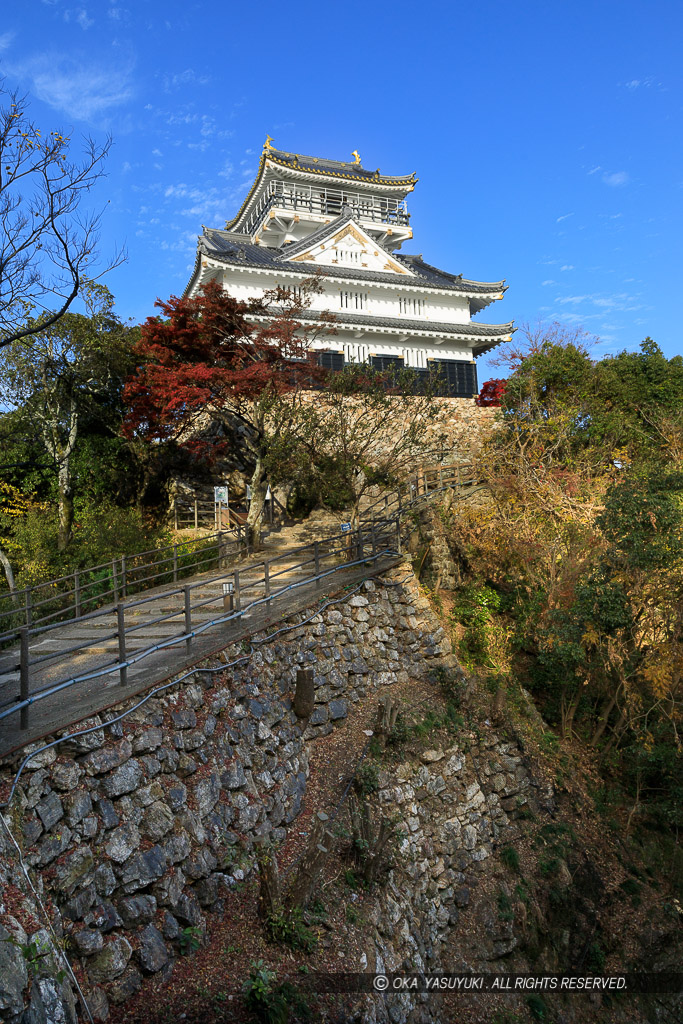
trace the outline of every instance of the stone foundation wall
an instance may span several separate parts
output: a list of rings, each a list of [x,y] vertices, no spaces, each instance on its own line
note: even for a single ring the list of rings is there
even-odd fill
[[[447,748],[424,751],[421,765],[411,761],[398,765],[391,775],[381,772],[378,802],[382,814],[399,815],[405,829],[396,861],[370,915],[373,930],[366,953],[368,968],[377,972],[430,973],[472,969],[465,958],[474,952],[474,943],[467,951],[454,948],[450,936],[497,848],[520,837],[520,827],[514,820],[528,808],[541,815],[552,807],[553,792],[530,775],[517,745],[501,741],[492,729],[480,736],[464,734],[463,739]],[[439,1024],[442,1020],[438,993],[367,995],[356,1019],[366,1024]],[[492,913],[486,928],[479,937],[481,946],[486,948],[476,970],[506,970],[504,959],[517,945],[510,924]]]
[[[110,721],[138,699],[79,725],[95,731],[69,738],[32,758],[22,776],[8,815],[28,865],[33,867],[57,930],[67,934],[88,979],[86,997],[99,1018],[106,1018],[108,1001],[122,1002],[141,986],[144,975],[170,971],[188,929],[206,930],[206,914],[221,910],[226,894],[251,871],[253,840],[264,835],[281,840],[299,812],[309,773],[306,742],[326,733],[347,716],[349,706],[390,683],[422,675],[430,661],[451,651],[413,579],[400,584],[407,571],[403,566],[386,579],[393,587],[367,580],[355,595],[325,608],[304,624],[305,613],[282,623],[296,627],[266,641],[266,634],[255,635],[253,654],[241,664],[211,675],[198,671],[192,679],[152,697],[121,721]],[[292,709],[293,686],[299,667],[313,667],[317,706],[304,729]],[[38,915],[1,904],[0,924],[30,943],[37,932]],[[0,980],[0,1002],[7,1024],[20,1021],[18,996],[25,978],[16,969]],[[0,884],[26,891],[19,866],[0,854]],[[5,763],[0,769],[0,797],[6,800],[16,764]],[[242,646],[233,646],[222,653],[223,665],[245,656]],[[6,994],[11,974],[14,995]]]

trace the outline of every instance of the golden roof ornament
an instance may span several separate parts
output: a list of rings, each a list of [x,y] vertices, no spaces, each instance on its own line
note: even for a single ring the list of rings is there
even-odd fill
[[[273,149],[272,142],[273,140],[271,136],[267,135],[264,143],[263,150],[265,153],[269,152]]]
[[[356,165],[360,165],[361,161],[361,159],[360,155],[357,150],[353,150],[351,155],[353,155],[355,159],[354,160],[354,164]]]

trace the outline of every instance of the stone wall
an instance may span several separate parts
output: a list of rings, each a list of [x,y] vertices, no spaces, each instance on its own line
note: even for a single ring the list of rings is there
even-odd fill
[[[427,605],[403,566],[380,582],[366,581],[354,595],[325,607],[303,624],[306,612],[284,622],[277,636],[255,635],[250,658],[241,645],[226,649],[210,668],[242,659],[241,663],[214,674],[198,671],[192,679],[155,695],[120,721],[112,721],[138,699],[79,725],[92,731],[65,739],[56,747],[36,754],[23,772],[8,814],[28,865],[33,867],[58,931],[65,932],[86,973],[88,1002],[100,1020],[106,1018],[108,1001],[123,1002],[142,985],[144,975],[170,971],[187,929],[206,930],[206,914],[220,910],[227,893],[252,870],[252,844],[261,835],[281,840],[300,809],[309,773],[306,742],[326,733],[347,716],[349,705],[396,681],[422,676],[430,660],[451,650]],[[316,707],[304,729],[291,707],[296,670],[312,666],[316,685]],[[23,930],[22,943],[33,941],[39,922],[37,913],[25,917],[2,904],[0,926]],[[0,1007],[4,998],[7,1024],[20,1021],[17,992],[25,978],[13,972],[13,999],[5,993],[7,979],[0,980]],[[0,881],[21,887],[21,871],[0,859]],[[0,770],[0,796],[6,800],[16,764],[5,763]]]
[[[449,937],[496,848],[519,838],[520,830],[514,819],[531,807],[538,814],[552,809],[553,792],[531,776],[516,745],[501,741],[491,728],[483,736],[465,732],[458,744],[423,752],[421,764],[408,760],[391,773],[381,772],[378,802],[384,815],[398,814],[406,829],[386,886],[379,891],[371,916],[372,932],[366,953],[368,968],[377,972],[420,973],[472,969],[465,959],[474,951],[454,949]],[[368,1024],[391,1021],[395,1024],[439,1024],[442,1019],[438,995],[405,993],[366,997],[356,1019]],[[489,933],[480,935],[482,945],[488,939],[486,954],[475,970],[506,970],[503,958],[509,955],[517,944],[510,925],[492,914]]]

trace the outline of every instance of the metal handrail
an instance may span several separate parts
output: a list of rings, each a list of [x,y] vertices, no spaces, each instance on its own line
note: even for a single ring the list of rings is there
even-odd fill
[[[55,628],[67,621],[80,621],[82,607],[93,601],[101,602],[112,596],[117,601],[119,592],[125,594],[130,589],[140,589],[140,585],[170,574],[177,578],[179,571],[183,575],[205,563],[221,557],[221,548],[235,538],[241,543],[241,529],[235,528],[217,531],[203,538],[178,542],[158,548],[116,557],[110,561],[82,569],[76,569],[73,573],[16,591],[0,594],[0,605],[4,600],[12,604],[0,609],[0,616],[7,617],[20,616],[20,625],[0,633],[0,643],[17,636],[18,630],[24,626],[33,629],[50,620],[63,616],[45,628]],[[103,579],[88,579],[92,574],[106,570],[113,575],[112,584],[94,595],[89,592],[103,585]],[[35,596],[40,590],[72,582],[72,587],[41,598]],[[55,602],[61,606],[46,614],[34,615],[36,610]],[[170,551],[169,556],[154,559],[148,564],[135,564],[138,560],[149,555],[163,555]],[[165,565],[169,566],[162,571],[140,578],[136,573]],[[188,563],[182,560],[195,554],[206,555]]]
[[[437,471],[439,487],[430,487],[427,473],[423,470],[397,487],[390,501],[386,494],[364,512],[358,527],[350,533],[316,541],[242,568],[236,567],[220,574],[131,601],[118,601],[115,608],[102,609],[81,617],[76,621],[86,621],[115,614],[118,628],[81,644],[36,658],[30,658],[29,637],[44,633],[47,627],[21,628],[18,666],[20,675],[19,693],[11,706],[0,712],[0,720],[16,712],[20,713],[22,731],[29,727],[29,707],[37,700],[88,679],[119,673],[121,685],[127,684],[127,668],[156,651],[185,642],[189,650],[193,639],[214,625],[243,617],[265,602],[270,603],[284,593],[309,583],[318,583],[333,573],[401,551],[401,516],[419,501],[447,488],[462,477],[457,467],[449,472]],[[30,670],[35,666],[76,651],[82,652],[117,638],[119,649],[117,661],[108,661],[90,673],[52,683],[30,693]],[[192,591],[224,583],[231,583],[234,613],[193,626],[192,613],[227,599],[220,593],[192,602]],[[149,646],[129,657],[126,652],[126,639],[140,629],[183,617],[183,630],[163,641]],[[150,603],[178,598],[182,594],[182,605],[162,615],[126,626],[125,614]],[[272,584],[278,577],[298,570],[305,570],[304,578],[278,588]],[[309,555],[272,573],[271,564],[300,553]],[[263,589],[263,597],[252,600],[242,608],[242,591]],[[342,555],[343,560],[327,569],[321,568],[321,560]],[[382,504],[382,516],[367,516],[378,504]],[[312,575],[308,570],[313,562],[315,570]]]

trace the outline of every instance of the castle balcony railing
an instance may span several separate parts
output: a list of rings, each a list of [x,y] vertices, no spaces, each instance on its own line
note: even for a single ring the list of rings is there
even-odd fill
[[[302,185],[293,187],[291,183],[282,181],[270,181],[243,228],[246,234],[253,234],[270,210],[276,208],[298,213],[339,216],[345,207],[349,207],[359,220],[384,224],[390,226],[395,225],[408,226],[410,219],[405,200],[399,200],[387,197],[376,197],[351,191]]]

